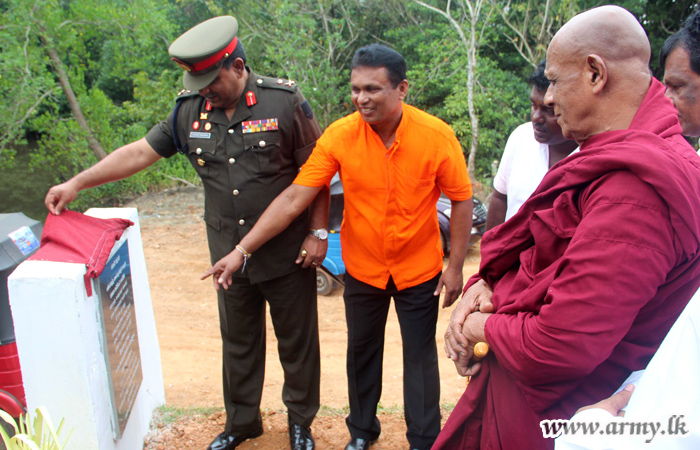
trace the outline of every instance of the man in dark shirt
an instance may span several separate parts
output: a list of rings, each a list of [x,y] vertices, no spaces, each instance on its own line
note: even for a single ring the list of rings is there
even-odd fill
[[[144,169],[163,157],[170,157],[180,152],[187,156],[201,178],[205,191],[205,219],[212,263],[236,249],[246,255],[246,266],[234,275],[234,282],[226,289],[217,289],[223,345],[223,387],[227,418],[225,429],[208,448],[212,450],[231,450],[245,440],[262,435],[262,423],[259,409],[263,386],[265,354],[265,299],[269,303],[285,377],[283,399],[288,408],[290,440],[293,449],[310,449],[315,447],[309,428],[319,407],[320,365],[316,295],[315,266],[323,261],[327,245],[324,232],[328,211],[328,190],[322,191],[311,208],[290,224],[283,232],[252,255],[236,244],[247,234],[270,202],[291,183],[313,149],[321,131],[310,106],[292,81],[258,76],[247,67],[245,53],[236,36],[238,27],[235,17],[224,16],[211,19],[193,28],[174,41],[169,50],[172,59],[185,70],[183,82],[188,91],[181,92],[175,110],[143,138],[114,151],[106,158],[67,182],[49,189],[45,202],[51,213],[58,214],[83,189],[125,178]]]

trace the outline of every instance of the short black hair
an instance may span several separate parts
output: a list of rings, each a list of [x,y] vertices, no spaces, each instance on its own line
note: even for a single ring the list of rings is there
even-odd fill
[[[682,28],[666,40],[659,56],[660,66],[665,69],[666,60],[672,51],[680,46],[689,53],[690,61],[690,67],[695,73],[700,75],[700,9],[696,9],[686,20]]]
[[[383,67],[387,69],[388,74],[388,78],[394,88],[396,88],[400,82],[406,79],[406,63],[403,57],[396,51],[386,46],[374,43],[363,47],[357,50],[351,62],[351,70],[360,67],[371,67],[376,68]]]
[[[241,58],[245,65],[246,63],[246,54],[242,43],[240,39],[238,39],[237,44],[230,56],[224,60],[223,65],[223,69],[229,70],[232,66],[236,58]]]
[[[550,84],[550,82],[544,74],[546,66],[546,59],[542,59],[536,67],[533,73],[528,77],[528,83],[532,85],[536,90],[542,93],[546,92]]]

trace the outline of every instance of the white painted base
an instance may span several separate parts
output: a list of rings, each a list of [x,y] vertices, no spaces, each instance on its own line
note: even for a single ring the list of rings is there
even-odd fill
[[[38,261],[24,261],[9,277],[8,286],[17,344],[29,412],[33,413],[38,406],[46,406],[55,425],[64,417],[67,429],[73,429],[68,445],[71,450],[131,450],[142,449],[154,408],[165,403],[165,398],[159,348],[137,212],[134,208],[89,209],[86,214],[100,218],[123,218],[135,222],[115,245],[115,250],[128,239],[143,378],[141,386],[122,438],[114,441],[111,419],[111,409],[107,371],[100,338],[99,303],[97,295],[87,297],[84,283],[85,265]]]

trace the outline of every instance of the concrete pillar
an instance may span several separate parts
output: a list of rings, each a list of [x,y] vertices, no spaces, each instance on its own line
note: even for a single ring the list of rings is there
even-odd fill
[[[112,256],[124,245],[128,245],[134,298],[134,311],[138,333],[140,361],[143,377],[123,432],[119,431],[112,414],[114,406],[110,388],[110,371],[105,361],[106,348],[102,322],[97,282],[93,281],[93,296],[87,297],[84,281],[85,266],[81,264],[34,261],[24,261],[8,279],[9,295],[28,409],[32,414],[38,406],[46,406],[55,425],[63,418],[66,427],[73,429],[68,446],[75,450],[132,450],[142,448],[154,408],[165,403],[159,347],[142,244],[137,210],[133,208],[90,209],[86,214],[100,218],[121,218],[133,221],[135,225],[127,229],[112,251]]]

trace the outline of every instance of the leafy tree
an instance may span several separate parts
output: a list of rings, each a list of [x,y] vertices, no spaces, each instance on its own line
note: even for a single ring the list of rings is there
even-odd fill
[[[648,34],[652,49],[651,65],[653,73],[660,78],[663,76],[663,68],[659,67],[659,61],[658,56],[665,40],[681,28],[685,20],[698,6],[696,0],[651,0],[647,2],[646,1],[642,12],[637,15]]]
[[[13,113],[2,117],[4,134],[0,138],[0,151],[9,148],[7,144],[31,137],[39,145],[32,152],[32,164],[48,168],[55,173],[55,183],[64,180],[95,162],[105,154],[104,148],[113,149],[127,142],[125,130],[132,128],[132,119],[121,114],[119,106],[133,99],[134,81],[141,72],[149,78],[157,76],[166,66],[175,73],[171,63],[163,55],[163,48],[171,40],[174,29],[166,19],[167,9],[154,0],[109,0],[102,2],[87,0],[43,0],[39,1],[7,0],[2,10],[4,27],[0,31],[0,57],[8,63],[0,66],[0,80],[5,88],[0,104]],[[134,182],[115,185],[97,192],[114,191],[114,197],[121,197],[123,189],[132,190],[139,183]],[[176,91],[171,86],[167,95],[171,99]],[[151,125],[163,114],[149,118]],[[9,80],[20,80],[14,87]]]
[[[546,56],[547,47],[553,36],[560,27],[580,10],[576,0],[565,0],[561,1],[547,0],[543,1],[523,0],[490,0],[500,17],[502,28],[500,32],[501,37],[508,41],[522,58],[533,68]]]
[[[360,27],[355,19],[358,13],[359,4],[354,2],[308,0],[304,1],[281,0],[259,6],[254,18],[245,22],[248,39],[256,50],[255,56],[264,55],[264,59],[256,61],[256,69],[263,74],[267,73],[292,79],[300,85],[304,94],[312,105],[322,128],[351,111],[347,98],[348,66],[362,35]],[[274,28],[265,25],[275,23]]]
[[[490,181],[494,174],[492,168],[495,162],[499,162],[508,137],[517,126],[529,120],[529,87],[526,81],[498,68],[496,62],[488,58],[481,57],[476,78],[480,81],[475,92],[475,108],[478,115],[481,131],[479,137],[479,156],[475,161],[473,169],[477,180],[490,186]],[[471,123],[463,112],[466,106],[468,93],[464,85],[456,85],[454,90],[445,100],[447,119],[459,137],[468,136],[471,132]]]
[[[459,36],[459,40],[466,50],[467,58],[467,109],[470,120],[470,127],[471,140],[468,159],[468,169],[471,180],[476,181],[474,169],[479,139],[479,119],[475,110],[474,95],[475,76],[481,40],[485,28],[489,22],[492,10],[485,0],[464,0],[458,3],[458,8],[455,12],[458,17],[454,17],[451,8],[451,0],[447,1],[444,10],[418,0],[413,1],[418,4],[441,15],[448,20]]]
[[[491,176],[492,162],[499,159],[509,132],[528,118],[526,76],[544,55],[549,41],[558,28],[577,12],[604,3],[600,0],[459,0],[271,0],[265,4],[248,0],[54,0],[0,0],[0,108],[0,165],[12,166],[16,149],[31,153],[33,167],[52,174],[56,183],[97,162],[96,152],[89,149],[91,139],[108,151],[140,138],[173,108],[175,95],[181,87],[181,71],[167,58],[166,49],[176,36],[199,22],[218,15],[235,14],[240,26],[239,37],[245,45],[250,65],[261,75],[281,76],[298,82],[323,126],[353,111],[349,96],[350,60],[358,47],[377,41],[399,50],[407,60],[411,88],[406,101],[432,113],[452,125],[468,153],[471,179],[486,182]],[[116,202],[136,193],[180,183],[200,182],[185,158],[173,157],[127,180],[88,191],[80,195],[82,206],[105,200]],[[624,0],[617,3],[633,12],[645,27],[652,43],[652,66],[657,74],[656,59],[662,43],[697,5],[689,0]]]

